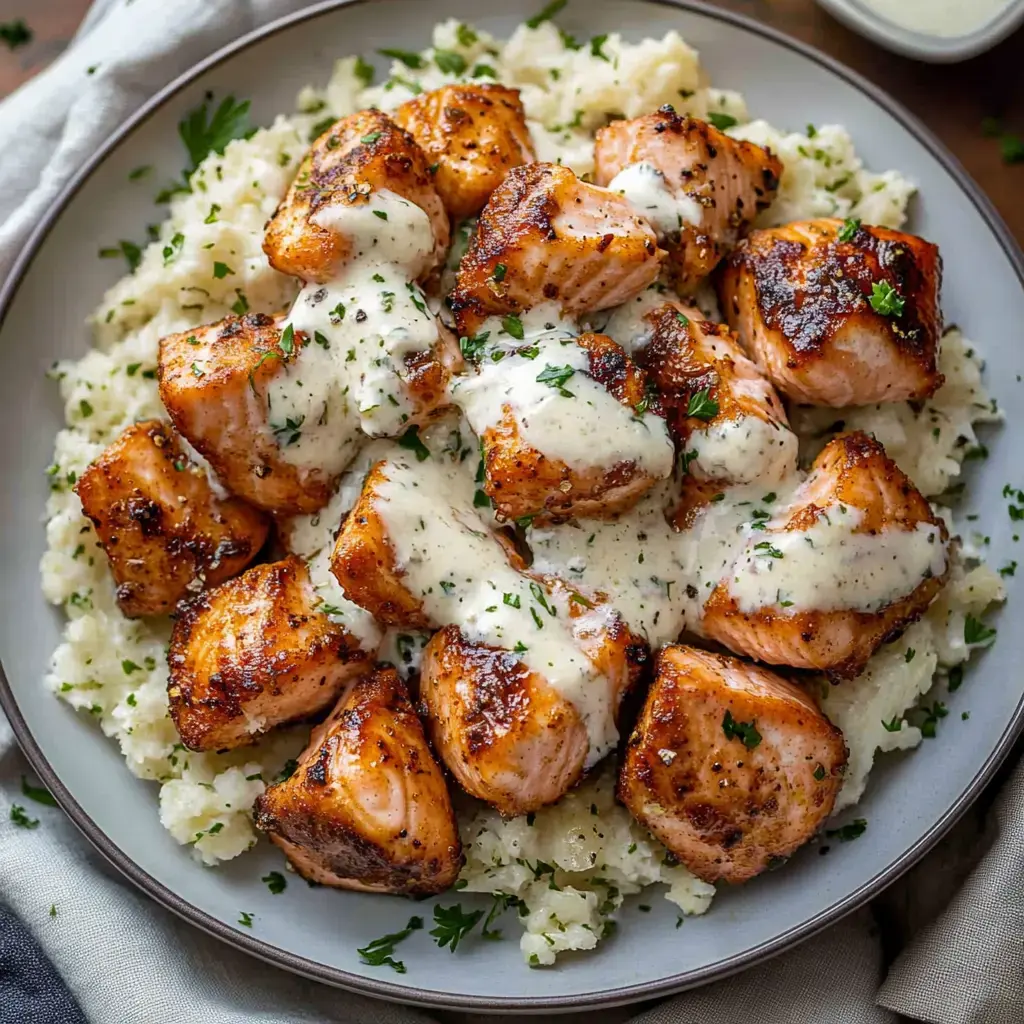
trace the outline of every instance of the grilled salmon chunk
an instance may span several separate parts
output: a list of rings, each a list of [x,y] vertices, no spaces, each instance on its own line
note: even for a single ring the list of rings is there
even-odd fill
[[[341,118],[317,139],[300,166],[295,180],[267,226],[263,248],[273,268],[306,281],[327,282],[360,253],[356,251],[358,233],[345,230],[346,222],[371,216],[371,197],[385,193],[410,201],[427,215],[433,230],[435,247],[420,267],[412,268],[416,275],[424,274],[443,261],[451,235],[448,217],[429,170],[427,158],[410,135],[379,110],[369,109]]]
[[[622,304],[657,278],[663,253],[657,246],[654,232],[623,197],[580,180],[569,168],[547,163],[535,163],[513,168],[487,201],[467,252],[461,262],[450,301],[460,335],[473,336],[487,317],[512,315],[546,302],[556,303],[564,315],[573,316]]]
[[[944,381],[937,368],[942,322],[940,307],[941,261],[937,247],[915,236],[884,228],[822,218],[754,232],[730,257],[717,282],[721,308],[749,354],[782,393],[797,402],[836,407],[929,398]]]
[[[810,474],[789,503],[751,532],[730,573],[713,591],[703,610],[702,632],[733,650],[772,664],[826,671],[837,679],[857,675],[880,644],[894,638],[925,611],[944,584],[949,572],[948,530],[907,477],[887,457],[881,445],[862,433],[850,433],[832,440],[815,460]]]
[[[519,91],[499,84],[473,82],[453,84],[422,94],[401,105],[393,115],[396,123],[411,134],[425,154],[438,192],[451,218],[455,221],[476,216],[512,167],[533,161],[534,155]]]
[[[176,431],[166,422],[151,420],[132,425],[85,470],[74,485],[86,516],[93,522],[98,540],[106,552],[117,589],[117,603],[128,617],[167,614],[179,601],[205,586],[214,586],[242,570],[257,555],[267,536],[270,522],[263,514],[238,499],[215,493],[205,470],[187,454]]]
[[[684,455],[688,472],[697,480],[715,480],[724,484],[775,483],[796,471],[798,440],[789,428],[785,411],[775,390],[740,349],[733,334],[723,325],[708,320],[694,307],[678,303],[668,303],[645,315],[649,341],[634,354],[656,387],[671,433]]]
[[[404,684],[393,668],[379,667],[360,676],[323,724],[315,729],[293,775],[268,789],[255,802],[255,822],[284,852],[299,874],[311,881],[347,889],[423,896],[444,891],[456,881],[461,864],[461,849],[455,817],[443,774],[434,760]]]
[[[656,674],[637,725],[627,743],[617,792],[632,814],[691,871],[705,882],[745,882],[795,851],[812,837],[831,812],[840,788],[847,755],[843,737],[802,690],[776,674],[736,658],[714,654],[683,645],[667,645],[658,656]]]
[[[420,696],[432,744],[465,791],[497,808],[502,815],[510,817],[533,811],[557,800],[582,777],[591,752],[587,726],[576,706],[537,671],[532,670],[516,652],[469,641],[460,627],[452,625],[437,632],[425,648],[421,665]],[[581,614],[576,636],[580,646],[601,675],[591,685],[607,687],[616,716],[624,698],[634,686],[647,659],[647,647],[615,617],[606,628],[593,628]]]
[[[623,192],[658,229],[659,241],[669,252],[668,267],[674,284],[681,292],[692,292],[749,229],[758,213],[767,208],[775,197],[783,164],[768,150],[747,141],[734,140],[704,121],[680,115],[668,104],[656,112],[632,119],[614,121],[597,132],[595,147],[596,182],[603,186]]]
[[[175,426],[210,463],[230,491],[266,511],[288,513],[314,512],[325,504],[333,492],[335,479],[316,466],[300,467],[287,460],[284,450],[295,431],[272,421],[269,398],[276,379],[299,360],[308,340],[302,332],[294,332],[286,339],[275,319],[263,314],[245,314],[160,339],[158,369],[160,396]],[[341,393],[331,399],[332,422],[344,421],[347,413]],[[340,433],[337,446],[355,453],[359,435]]]
[[[673,470],[674,450],[665,425],[649,395],[646,376],[616,343],[603,334],[589,333],[520,347],[495,364],[485,353],[476,376],[457,382],[453,394],[480,440],[485,474],[482,486],[502,521],[528,518],[537,523],[577,517],[606,518],[627,509]],[[571,433],[580,442],[567,447],[565,433]],[[564,456],[568,451],[576,455],[569,463]]]
[[[272,727],[314,715],[330,707],[347,684],[372,663],[372,656],[361,649],[358,640],[318,609],[319,600],[311,584],[306,564],[291,556],[279,562],[260,565],[210,591],[206,591],[182,609],[173,627],[170,647],[168,692],[171,716],[185,745],[193,750],[220,750],[247,744]]]

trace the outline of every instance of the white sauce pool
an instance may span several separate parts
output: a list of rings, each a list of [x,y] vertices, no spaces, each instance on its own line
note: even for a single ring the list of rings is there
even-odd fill
[[[890,21],[910,30],[945,38],[964,36],[986,25],[1009,6],[1008,0],[860,0],[863,5]]]

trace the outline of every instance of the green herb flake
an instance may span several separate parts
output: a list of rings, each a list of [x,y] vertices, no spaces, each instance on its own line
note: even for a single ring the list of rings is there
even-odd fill
[[[283,874],[277,871],[272,871],[267,875],[262,877],[262,881],[266,884],[270,892],[275,895],[283,893],[286,887],[286,880]]]
[[[903,312],[905,301],[888,281],[877,281],[872,283],[872,291],[869,302],[873,310],[883,316],[900,316]]]
[[[446,908],[439,905],[434,906],[434,919],[435,927],[428,933],[433,937],[440,948],[448,948],[454,953],[462,939],[474,928],[484,915],[483,909],[464,913],[459,903]]]
[[[240,912],[240,916],[237,923],[248,928],[252,928],[254,915],[246,912]]]
[[[422,918],[413,916],[409,921],[406,927],[398,932],[386,935],[372,941],[364,947],[356,949],[363,963],[370,966],[389,966],[398,973],[406,973],[406,968],[403,962],[394,960],[392,955],[396,944],[404,940],[415,931],[424,927]]]
[[[838,838],[840,842],[848,842],[856,839],[863,835],[867,828],[867,819],[859,818],[839,828],[825,831],[826,836],[830,838]]]
[[[603,47],[608,38],[608,34],[601,34],[593,37],[590,41],[590,51],[592,56],[610,62],[610,58],[603,52]]]
[[[968,614],[965,619],[964,628],[964,642],[970,646],[990,646],[997,634],[997,630],[987,626],[973,615]]]
[[[733,116],[726,113],[718,112],[712,112],[708,114],[708,120],[718,131],[723,131],[738,124],[738,120]]]
[[[376,51],[381,55],[399,61],[407,67],[413,70],[423,69],[425,63],[422,57],[418,53],[397,49],[383,48]]]
[[[405,431],[398,439],[399,446],[414,452],[418,461],[425,461],[430,458],[430,450],[421,439],[419,435],[418,427],[412,426]]]
[[[538,28],[541,24],[552,19],[565,8],[568,0],[552,0],[536,14],[527,20],[525,23],[528,28],[534,29]]]
[[[840,230],[837,235],[837,241],[843,243],[850,241],[861,227],[861,220],[858,218],[847,218],[844,222]]]
[[[523,340],[525,333],[521,319],[515,315],[509,315],[502,318],[502,328],[505,333],[518,340]]]
[[[39,820],[30,818],[25,811],[24,806],[13,804],[10,809],[10,819],[12,823],[19,827],[27,829],[35,829],[39,824]]]
[[[12,51],[28,44],[33,40],[34,33],[21,18],[12,21],[0,23],[0,40]]]
[[[434,61],[440,71],[447,74],[460,75],[464,73],[467,67],[467,61],[462,55],[452,50],[440,49],[435,49],[434,54]]]
[[[21,775],[21,791],[24,796],[40,804],[51,807],[57,807],[58,803],[49,790],[41,786],[34,786],[29,783],[26,775]]]
[[[727,739],[739,738],[749,751],[755,748],[762,742],[762,737],[756,727],[756,719],[749,722],[739,722],[733,718],[731,711],[727,710],[722,720],[722,729]]]
[[[706,422],[712,419],[719,411],[719,404],[717,400],[711,397],[709,388],[704,388],[691,396],[688,403],[687,416],[696,418]]]

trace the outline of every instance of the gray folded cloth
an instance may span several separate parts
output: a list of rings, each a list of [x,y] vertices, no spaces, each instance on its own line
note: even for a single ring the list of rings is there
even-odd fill
[[[451,1013],[427,1014],[340,992],[269,967],[193,929],[154,903],[109,868],[56,808],[31,803],[21,793],[21,776],[30,773],[5,720],[0,715],[0,905],[0,987],[0,1023],[76,1024],[76,1009],[46,963],[50,961],[92,1024],[313,1024],[411,1024],[427,1020],[494,1022],[498,1017]],[[896,1021],[893,1011],[938,1024],[1019,1024],[1024,1018],[1024,777],[1019,770],[1002,794],[984,857],[949,905],[900,955],[883,984],[883,946],[868,912],[857,914],[782,957],[712,986],[674,998],[634,1018],[637,1024],[870,1024]],[[306,4],[293,0],[99,0],[74,45],[48,69],[0,106],[0,274],[8,270],[31,229],[71,175],[133,110],[168,81],[238,35]],[[922,891],[939,910],[962,878],[941,870],[955,848],[946,844],[902,887],[903,902],[920,906]],[[591,1024],[622,1022],[637,1010],[621,1009],[563,1017]],[[9,817],[14,803],[24,806],[38,827],[18,827]],[[974,819],[962,832],[970,840],[978,831]]]

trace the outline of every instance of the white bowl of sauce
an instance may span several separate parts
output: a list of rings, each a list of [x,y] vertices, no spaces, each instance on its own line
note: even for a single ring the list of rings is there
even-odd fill
[[[818,0],[819,4],[850,28],[886,48],[916,59],[937,63],[965,60],[993,47],[1024,23],[1024,0]]]

